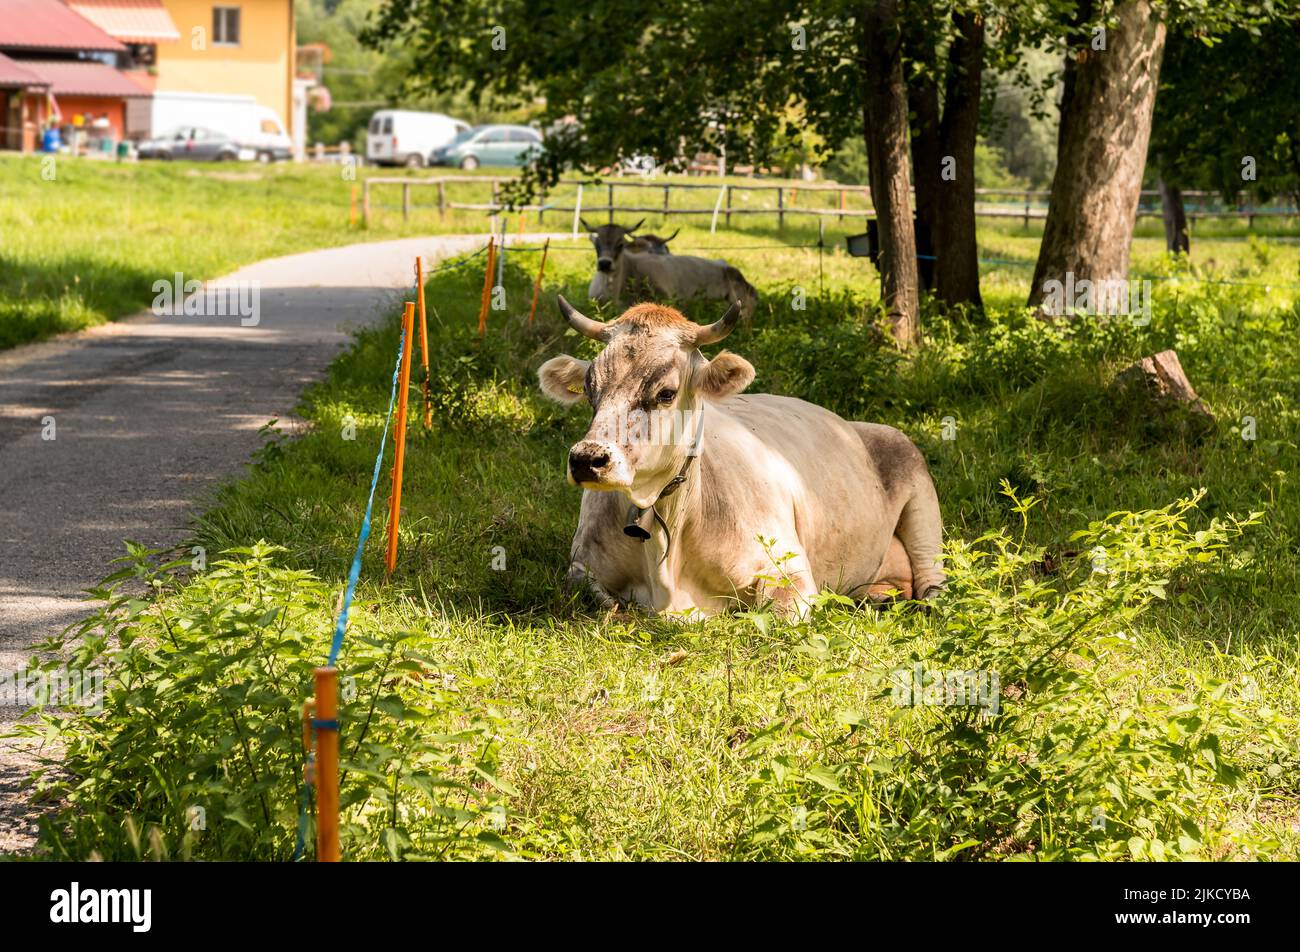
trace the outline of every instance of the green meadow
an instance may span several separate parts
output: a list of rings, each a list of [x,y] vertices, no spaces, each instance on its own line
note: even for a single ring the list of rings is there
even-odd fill
[[[1296,225],[1196,224],[1190,261],[1167,257],[1156,221],[1143,221],[1133,247],[1133,276],[1151,280],[1151,321],[1081,317],[1052,324],[1023,308],[1039,234],[1012,221],[983,228],[985,317],[926,310],[921,347],[904,356],[881,338],[872,267],[842,250],[858,221],[828,222],[821,250],[816,227],[754,216],[731,231],[686,225],[673,249],[729,258],[761,292],[760,312],[725,343],[758,368],[751,390],[789,394],[907,432],[929,460],[945,516],[950,586],[932,610],[865,608],[826,594],[797,622],[758,606],[699,623],[604,611],[563,583],[580,494],[564,482],[564,454],[587,428],[585,408],[561,409],[537,393],[536,367],[558,352],[591,358],[597,346],[565,329],[555,295],[609,318],[585,298],[593,260],[585,242],[552,244],[536,320],[528,320],[537,251],[507,253],[504,307],[476,334],[483,259],[428,281],[431,428],[421,426],[422,374],[412,382],[398,570],[386,578],[381,558],[386,469],[342,656],[343,846],[346,859],[1298,859],[1300,846],[1297,744],[1300,518],[1292,483],[1300,458]],[[94,618],[48,647],[111,669],[105,716],[47,717],[26,729],[57,740],[65,756],[39,783],[61,806],[46,822],[39,851],[49,857],[292,859],[301,806],[301,706],[329,645],[382,435],[399,338],[397,313],[358,335],[303,401],[297,423],[270,422],[253,471],[209,500],[180,553],[129,552]],[[265,187],[183,168],[83,169],[36,213],[7,188],[0,214],[27,235],[7,255],[0,326],[9,344],[124,313],[148,298],[115,270],[216,273],[244,260],[348,240],[346,194],[317,170],[271,170],[285,181],[241,208],[238,243],[196,240],[222,232],[223,207]],[[1172,347],[1214,417],[1212,423],[1114,389],[1113,376],[1136,359]],[[426,208],[405,226],[390,208],[365,238],[430,231],[438,217]],[[967,700],[913,679],[913,671],[978,674]],[[139,241],[96,242],[117,215]],[[694,320],[714,320],[715,306],[688,302]],[[21,287],[50,310],[14,305]],[[196,804],[208,818],[202,833],[187,822]],[[20,162],[6,161],[0,176],[27,175]],[[467,215],[446,230],[483,228]]]

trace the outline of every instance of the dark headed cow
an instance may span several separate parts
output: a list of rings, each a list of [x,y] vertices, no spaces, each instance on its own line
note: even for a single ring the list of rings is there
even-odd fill
[[[563,404],[587,401],[594,411],[590,430],[568,453],[568,480],[584,489],[571,555],[570,578],[586,581],[604,606],[633,605],[652,611],[696,617],[772,599],[781,609],[802,614],[810,597],[824,588],[863,599],[895,588],[908,597],[930,598],[946,579],[939,564],[942,529],[938,500],[923,456],[902,432],[884,425],[846,421],[827,410],[798,399],[766,394],[743,394],[756,372],[745,359],[725,351],[708,360],[699,348],[722,341],[738,323],[735,306],[714,324],[700,327],[672,308],[651,304],[636,305],[608,324],[585,317],[560,297],[560,309],[573,329],[606,345],[593,362],[558,355],[538,370],[542,391]]]
[[[681,230],[676,230],[665,239],[653,234],[635,234],[644,223],[644,218],[636,224],[629,227],[617,225],[612,223],[594,228],[581,219],[580,223],[589,233],[597,250],[598,262],[598,271],[611,271],[613,256],[626,250],[639,254],[656,254],[667,255],[671,254],[668,246]]]
[[[666,237],[662,237],[652,234],[637,235],[632,239],[630,251],[640,254],[656,254],[667,255],[672,254],[668,246],[671,241],[675,239],[681,229],[676,229],[672,234]]]
[[[751,317],[757,305],[757,293],[738,270],[722,259],[669,255],[666,245],[677,233],[667,239],[660,239],[654,236],[631,237],[644,220],[629,228],[614,224],[607,224],[594,229],[582,222],[590,232],[597,256],[597,269],[589,288],[589,297],[599,301],[620,301],[624,299],[661,298],[688,299],[697,295],[738,303],[743,317]],[[644,253],[638,249],[648,246],[650,250]]]

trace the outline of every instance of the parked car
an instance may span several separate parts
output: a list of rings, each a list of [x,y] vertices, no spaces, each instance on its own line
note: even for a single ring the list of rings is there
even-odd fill
[[[434,150],[445,145],[470,128],[469,124],[443,114],[400,110],[381,110],[372,116],[368,129],[366,148],[367,162],[380,165],[404,165],[408,167],[422,167],[426,162],[426,157]]]
[[[157,91],[151,98],[151,128],[157,130],[172,130],[182,127],[201,127],[227,136],[239,146],[242,158],[268,162],[293,158],[293,143],[277,113],[268,107],[261,105],[251,96],[186,92],[171,92]]]
[[[442,148],[436,149],[429,156],[429,164],[456,167],[469,170],[484,166],[522,166],[528,161],[530,154],[539,154],[544,144],[540,133],[531,127],[516,125],[483,125],[463,132]]]
[[[174,130],[163,136],[143,141],[138,148],[138,156],[143,159],[152,158],[168,160],[174,159],[204,161],[231,161],[243,158],[254,158],[252,150],[245,150],[224,133],[202,127],[184,126]]]

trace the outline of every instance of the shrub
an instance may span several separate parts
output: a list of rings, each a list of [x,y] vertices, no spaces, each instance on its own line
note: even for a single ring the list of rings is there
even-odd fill
[[[1163,859],[1217,855],[1241,841],[1225,827],[1226,806],[1243,780],[1245,745],[1264,745],[1268,757],[1296,759],[1286,721],[1246,689],[1186,670],[1156,675],[1133,623],[1181,570],[1209,560],[1256,518],[1212,520],[1207,528],[1192,532],[1185,517],[1200,495],[1158,510],[1116,513],[1071,536],[1080,553],[1067,559],[1015,541],[1003,528],[948,548],[949,587],[931,623],[931,638],[919,641],[911,631],[895,642],[908,659],[886,677],[876,703],[893,705],[885,732],[869,712],[846,710],[839,717],[845,733],[833,744],[798,755],[786,749],[805,727],[783,720],[748,743],[754,770],[739,849],[770,858],[835,855],[869,859],[1024,858],[1055,859]],[[950,690],[954,673],[972,673],[967,682],[993,686],[975,705]],[[1033,504],[1005,488],[1023,519]]]
[[[316,667],[324,663],[332,630],[333,589],[309,573],[276,567],[277,548],[262,544],[233,550],[181,586],[175,573],[189,562],[155,565],[159,553],[131,544],[125,567],[93,594],[105,602],[96,613],[44,649],[66,653],[66,659],[47,664],[105,672],[102,710],[46,710],[25,731],[53,741],[64,757],[48,760],[37,776],[41,786],[63,806],[44,821],[38,850],[57,859],[167,858],[281,860],[293,858],[300,814],[304,760],[300,714]],[[504,810],[496,770],[504,723],[491,708],[472,708],[461,701],[457,682],[434,658],[415,650],[412,632],[383,633],[363,603],[355,606],[341,672],[341,837],[347,858],[467,858],[503,850]],[[308,823],[304,855],[313,855],[314,834]],[[161,600],[137,597],[140,584],[148,592],[169,594]]]

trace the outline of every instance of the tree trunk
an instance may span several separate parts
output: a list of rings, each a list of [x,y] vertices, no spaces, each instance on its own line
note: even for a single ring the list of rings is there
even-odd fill
[[[1190,254],[1190,242],[1187,222],[1181,190],[1176,186],[1169,185],[1162,176],[1158,184],[1162,208],[1162,215],[1167,246],[1167,250],[1172,253]]]
[[[915,343],[919,329],[919,301],[917,264],[911,200],[907,91],[903,73],[902,44],[897,0],[873,0],[865,10],[860,46],[864,76],[864,120],[874,204],[880,236],[882,296],[898,344],[906,349]]]
[[[1071,24],[1065,35],[1067,50],[1078,50],[1088,43],[1089,37],[1082,27],[1094,14],[1094,0],[1082,0],[1077,5]],[[1067,52],[1062,75],[1062,94],[1059,109],[1059,116],[1064,117],[1070,109],[1070,105],[1073,100],[1079,61],[1073,53]],[[1062,120],[1058,125],[1058,155],[1062,148],[1066,134],[1066,125]]]
[[[922,228],[928,229],[933,241],[939,230],[938,219],[940,212],[940,163],[941,157],[939,132],[941,115],[938,84],[932,76],[922,74],[909,81],[909,107],[915,118],[911,144],[912,166],[916,204],[916,219]]]
[[[975,154],[979,123],[981,76],[984,60],[985,30],[983,18],[975,13],[955,14],[957,37],[950,48],[944,107],[940,131],[941,162],[951,157],[952,179],[940,178],[940,213],[934,243],[936,249],[938,298],[949,305],[969,303],[981,308],[975,209]]]
[[[1077,52],[1073,69],[1067,71],[1062,107],[1057,169],[1052,182],[1050,204],[1029,300],[1031,306],[1042,304],[1047,281],[1066,282],[1066,273],[1073,272],[1075,282],[1127,280],[1130,249],[1147,150],[1166,28],[1153,9],[1151,0],[1122,0],[1115,9],[1117,27],[1106,32],[1106,49],[1094,50],[1090,43]]]

